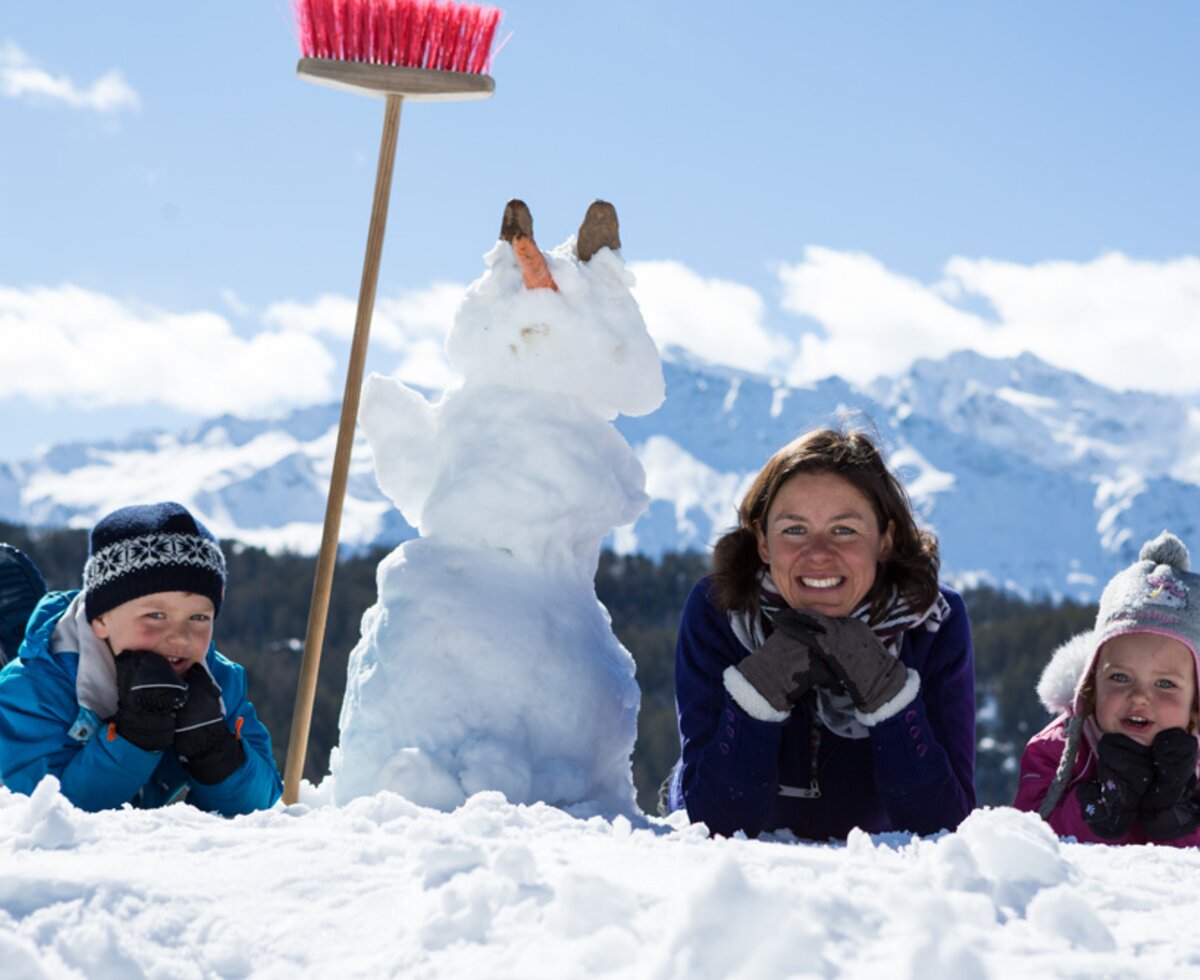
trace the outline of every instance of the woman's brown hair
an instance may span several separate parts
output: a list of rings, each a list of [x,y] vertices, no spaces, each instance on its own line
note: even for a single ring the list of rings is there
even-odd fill
[[[892,522],[892,548],[880,565],[874,583],[866,598],[870,601],[870,618],[875,622],[882,616],[893,588],[914,608],[924,609],[936,601],[939,558],[935,535],[917,527],[907,493],[885,464],[873,441],[861,429],[844,432],[831,429],[812,430],[778,450],[760,471],[738,507],[738,524],[716,542],[711,579],[713,600],[723,611],[758,611],[759,573],[764,566],[759,554],[756,528],[762,525],[781,487],[796,474],[835,473],[857,489],[871,503],[882,534]]]

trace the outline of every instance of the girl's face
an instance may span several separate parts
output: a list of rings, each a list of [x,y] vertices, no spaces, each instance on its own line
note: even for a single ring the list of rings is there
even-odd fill
[[[878,563],[890,552],[892,540],[891,524],[881,533],[874,510],[865,496],[849,482],[834,473],[801,474],[790,477],[779,489],[762,524],[756,528],[760,558],[769,566],[772,578],[788,606],[836,617],[846,616],[862,601],[875,583]]]
[[[92,621],[92,630],[98,638],[107,642],[114,656],[129,650],[151,651],[163,657],[179,675],[204,659],[212,639],[214,610],[212,601],[200,594],[181,592],[161,592],[135,598],[117,606]]]
[[[1195,662],[1191,651],[1177,639],[1154,633],[1136,632],[1119,635],[1105,642],[1098,654],[1095,673],[1096,701],[1095,713],[1098,726],[1104,733],[1122,733],[1144,745],[1150,745],[1159,732],[1172,728],[1190,729],[1195,719],[1197,691]]]

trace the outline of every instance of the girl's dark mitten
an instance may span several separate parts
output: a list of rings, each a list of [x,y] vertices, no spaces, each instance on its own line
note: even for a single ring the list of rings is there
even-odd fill
[[[1142,800],[1154,777],[1152,749],[1119,732],[1102,735],[1097,747],[1097,764],[1094,778],[1078,788],[1077,794],[1085,822],[1098,836],[1106,840],[1116,840],[1128,833],[1138,815]]]
[[[1197,760],[1197,742],[1195,737],[1180,727],[1160,731],[1151,744],[1153,760],[1153,778],[1141,802],[1140,816],[1143,829],[1148,839],[1154,841],[1175,839],[1191,832],[1200,826],[1200,806],[1195,799],[1197,786],[1196,768]]]

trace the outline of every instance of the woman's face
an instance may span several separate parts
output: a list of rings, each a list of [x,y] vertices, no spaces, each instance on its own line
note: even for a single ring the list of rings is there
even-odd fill
[[[1098,654],[1095,673],[1096,722],[1104,733],[1122,733],[1144,745],[1150,745],[1157,733],[1170,728],[1188,728],[1192,720],[1196,698],[1196,672],[1192,652],[1180,641],[1160,634],[1145,632],[1133,632],[1119,635],[1105,642]]]
[[[797,474],[786,481],[777,493],[764,520],[756,529],[760,558],[768,565],[777,588],[789,606],[840,618],[850,613],[874,586],[878,563],[891,553],[893,526],[891,522],[881,534],[874,510],[865,496],[849,482],[834,473]]]

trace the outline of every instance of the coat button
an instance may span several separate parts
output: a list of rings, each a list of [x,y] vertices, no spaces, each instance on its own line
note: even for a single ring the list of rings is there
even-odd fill
[[[905,721],[911,724],[911,723],[915,721],[917,717],[917,713],[915,709],[909,709],[905,715]]]
[[[726,742],[720,742],[720,749],[723,755],[729,755],[731,750],[729,744]]]
[[[919,743],[916,747],[915,751],[917,756],[920,758],[924,757],[928,750],[928,746],[924,743]]]
[[[909,733],[910,737],[915,740],[920,738],[922,731],[920,727],[915,725],[909,728]]]

